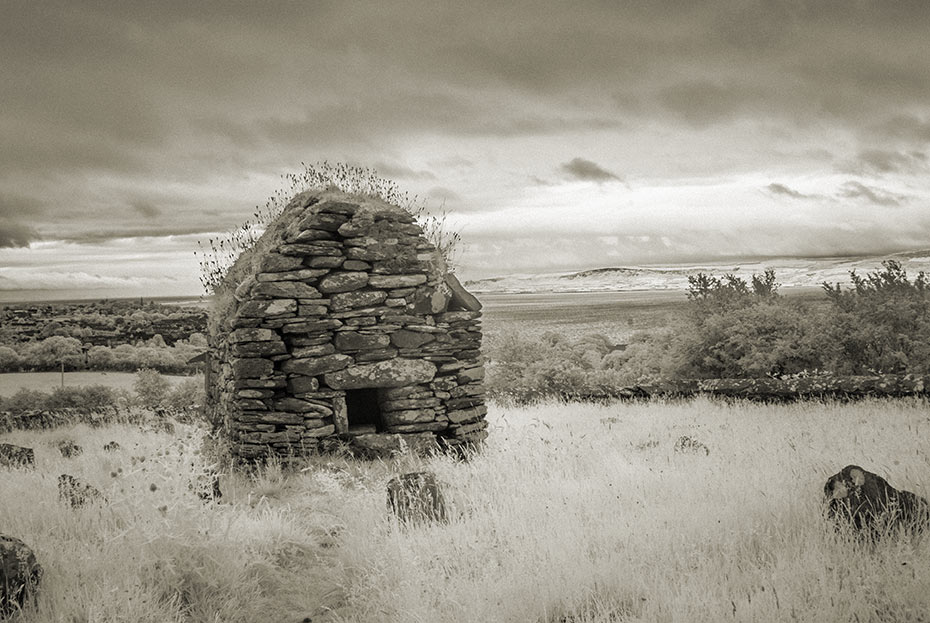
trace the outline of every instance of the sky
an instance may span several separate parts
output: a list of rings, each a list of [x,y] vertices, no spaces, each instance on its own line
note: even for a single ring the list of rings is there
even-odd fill
[[[930,36],[930,2],[881,0],[538,2],[188,2],[5,0],[0,12],[0,290],[121,292],[128,296],[200,293],[197,243],[237,227],[283,185],[281,176],[322,160],[371,167],[421,198],[461,236],[456,269],[464,278],[602,267],[744,258],[878,254],[930,248]]]

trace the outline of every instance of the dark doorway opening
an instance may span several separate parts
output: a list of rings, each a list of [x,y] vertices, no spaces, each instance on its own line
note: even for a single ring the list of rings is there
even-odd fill
[[[383,427],[380,408],[378,402],[378,390],[374,388],[364,388],[366,389],[347,390],[346,395],[346,401],[348,425],[348,433],[359,434],[380,432]]]

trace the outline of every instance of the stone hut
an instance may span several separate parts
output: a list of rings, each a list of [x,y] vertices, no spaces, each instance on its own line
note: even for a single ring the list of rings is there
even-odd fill
[[[247,461],[271,454],[308,454],[347,442],[364,454],[382,456],[398,451],[455,447],[482,441],[486,436],[479,302],[462,287],[408,211],[375,199],[332,191],[297,194],[251,249],[238,258],[219,289],[210,325],[211,367],[206,410],[214,422],[221,422],[234,454]]]

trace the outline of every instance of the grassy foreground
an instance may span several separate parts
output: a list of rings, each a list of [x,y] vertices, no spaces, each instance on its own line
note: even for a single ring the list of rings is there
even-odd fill
[[[203,471],[197,429],[179,427],[176,436],[124,427],[10,433],[0,440],[36,448],[36,471],[0,471],[0,531],[30,543],[47,572],[37,611],[23,615],[24,622],[302,621],[430,622],[759,621],[926,621],[930,603],[930,541],[889,540],[872,549],[845,541],[823,525],[819,503],[825,478],[851,462],[886,476],[895,487],[930,494],[930,460],[925,452],[930,413],[924,401],[864,402],[769,406],[696,401],[679,403],[594,406],[552,404],[520,409],[491,409],[492,432],[485,451],[466,464],[443,458],[366,463],[320,456],[287,473],[274,466],[257,475],[223,474],[220,504],[204,504],[188,489],[194,474]],[[385,509],[385,484],[396,472],[432,468],[446,484],[453,520],[447,525],[404,527],[391,520]],[[108,505],[71,510],[57,501],[56,478],[65,471],[104,489]],[[679,436],[688,435],[707,445],[711,454],[675,452]],[[85,447],[83,456],[62,459],[54,445],[65,436]],[[123,449],[105,454],[102,445],[115,438]]]

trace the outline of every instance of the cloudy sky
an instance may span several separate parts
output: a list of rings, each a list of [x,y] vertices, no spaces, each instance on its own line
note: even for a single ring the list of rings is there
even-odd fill
[[[179,2],[6,0],[0,14],[0,290],[99,288],[131,294],[199,293],[196,242],[237,226],[282,185],[280,176],[322,159],[370,166],[449,213],[448,221],[463,236],[459,272],[465,276],[767,256],[813,256],[875,253],[930,248],[930,150],[930,2],[881,0],[540,2]]]

